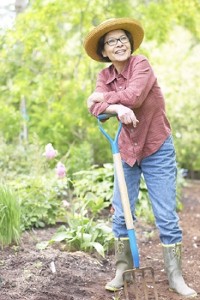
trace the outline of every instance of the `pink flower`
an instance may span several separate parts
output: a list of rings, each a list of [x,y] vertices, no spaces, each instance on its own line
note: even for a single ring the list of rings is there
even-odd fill
[[[58,161],[56,168],[56,173],[59,178],[64,178],[66,175],[66,169],[63,163],[59,162]]]
[[[66,200],[62,200],[62,203],[65,208],[69,207],[70,205],[68,201]]]
[[[47,159],[52,159],[56,157],[58,153],[57,150],[55,150],[51,143],[47,144],[45,147],[45,151],[44,155],[45,155]]]

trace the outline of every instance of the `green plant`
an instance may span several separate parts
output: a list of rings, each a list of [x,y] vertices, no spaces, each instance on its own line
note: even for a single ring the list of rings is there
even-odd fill
[[[73,177],[75,173],[80,171],[80,173],[83,172],[79,170],[85,170],[89,169],[92,164],[93,166],[92,153],[92,146],[89,142],[85,141],[84,141],[79,145],[73,143],[69,146],[67,155],[66,156],[67,160],[68,172],[68,176]]]
[[[47,167],[46,161],[42,155],[43,151],[44,151],[40,141],[36,134],[31,142],[27,142],[25,141],[20,143],[17,139],[13,144],[9,143],[6,143],[5,139],[0,135],[0,141],[1,145],[0,150],[0,175],[5,179],[11,181],[16,178],[21,174],[29,176],[29,174],[36,176],[41,173],[44,174],[46,170],[46,165]]]
[[[58,163],[55,170],[55,161],[50,160],[58,154],[52,146],[45,153],[38,140],[38,136],[35,136],[34,144],[28,143],[17,144],[15,147],[6,143],[2,140],[0,164],[1,168],[0,175],[8,181],[9,180],[11,186],[18,194],[21,211],[21,230],[31,229],[33,227],[44,227],[45,225],[54,224],[59,220],[60,221],[65,214],[65,210],[62,201],[69,197],[69,190],[68,179],[65,175],[65,171],[61,162],[62,168],[58,169]],[[53,152],[53,157],[44,158],[47,154],[51,156]]]
[[[8,186],[4,184],[0,184],[0,243],[2,247],[6,245],[10,245],[13,242],[18,243],[20,239],[21,230],[20,229],[20,207],[17,196],[16,195]]]
[[[21,216],[22,230],[30,229],[34,227],[37,228],[41,227],[45,227],[45,225],[54,225],[58,221],[62,221],[65,215],[65,209],[61,201],[66,198],[68,192],[67,185],[68,187],[67,179],[58,180],[54,175],[50,176],[39,175],[36,177],[27,176],[23,177],[21,176],[17,179],[21,181],[15,182],[16,187],[20,198],[21,212]],[[49,171],[50,175],[52,173]]]
[[[111,228],[102,221],[95,222],[92,218],[87,217],[87,210],[79,202],[79,208],[73,206],[71,211],[67,213],[67,223],[68,227],[62,225],[49,241],[42,242],[36,246],[40,249],[45,249],[49,244],[56,243],[62,243],[64,250],[71,251],[75,251],[79,250],[88,252],[92,253],[95,249],[101,256],[105,257],[105,252],[112,248],[113,244],[113,236]]]
[[[1,31],[0,42],[1,55],[0,66],[0,129],[6,141],[15,144],[23,128],[24,123],[28,127],[29,141],[36,132],[43,144],[53,140],[56,146],[62,153],[72,145],[70,153],[71,160],[76,162],[71,166],[73,172],[78,170],[80,164],[83,169],[88,163],[101,164],[112,160],[111,152],[105,141],[100,138],[95,118],[91,117],[86,107],[86,100],[95,87],[96,76],[103,65],[92,62],[86,55],[82,43],[91,26],[96,25],[107,18],[127,16],[141,19],[145,27],[145,41],[139,52],[149,55],[162,85],[165,89],[167,110],[174,132],[177,137],[177,155],[182,167],[199,169],[200,164],[199,119],[199,100],[200,91],[196,88],[200,84],[198,51],[200,34],[199,25],[200,16],[199,1],[195,0],[185,1],[164,0],[160,1],[118,0],[75,1],[71,0],[39,1],[30,1],[29,9],[16,18],[14,28],[6,31]],[[26,119],[20,105],[24,100],[28,117]],[[87,142],[90,144],[86,147],[81,145]],[[184,118],[186,110],[189,118]],[[177,59],[171,60],[172,55]]]
[[[92,166],[89,170],[84,170],[73,174],[74,181],[73,184],[74,189],[74,193],[77,197],[82,199],[85,203],[88,210],[94,215],[99,214],[102,210],[110,205],[113,191],[113,164],[105,164],[101,167],[96,166]]]
[[[84,217],[82,220],[78,219],[74,220],[73,224],[70,224],[68,228],[64,226],[60,228],[58,232],[51,238],[50,243],[59,242],[64,241],[65,245],[64,249],[71,251],[75,251],[79,250],[91,253],[95,250],[102,256],[105,257],[105,252],[112,248],[113,242],[113,236],[111,228],[103,222],[96,222],[89,218]]]

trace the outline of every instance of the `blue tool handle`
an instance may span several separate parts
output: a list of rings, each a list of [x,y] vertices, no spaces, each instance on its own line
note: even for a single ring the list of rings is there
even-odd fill
[[[108,140],[110,143],[112,149],[113,159],[119,187],[122,203],[125,219],[127,229],[129,238],[131,251],[134,265],[135,268],[139,268],[139,256],[136,239],[132,216],[131,211],[127,188],[124,175],[122,163],[121,158],[118,147],[118,138],[121,131],[122,125],[120,121],[119,124],[118,129],[117,131],[114,139],[112,139],[108,133],[105,130],[102,125],[102,120],[105,120],[117,115],[104,114],[102,114],[98,116],[98,121],[99,129]]]
[[[103,113],[105,114],[101,114],[97,117],[99,121],[100,120],[104,120],[108,119],[112,117],[115,117],[117,115],[115,114],[111,114]]]
[[[139,268],[140,267],[139,254],[137,244],[136,238],[135,231],[134,229],[127,229],[128,233],[130,245],[131,252],[133,260],[134,266],[135,268]]]
[[[112,149],[112,153],[114,154],[119,153],[118,142],[119,135],[121,131],[122,127],[122,125],[120,121],[119,123],[118,129],[117,131],[114,139],[111,138],[111,137],[106,131],[103,127],[102,122],[100,121],[108,119],[112,117],[116,117],[116,115],[112,114],[102,114],[97,117],[98,118],[98,122],[99,128],[100,130],[107,139],[108,140],[110,144]]]

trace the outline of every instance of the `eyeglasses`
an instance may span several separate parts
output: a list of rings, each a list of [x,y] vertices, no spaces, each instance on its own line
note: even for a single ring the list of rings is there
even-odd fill
[[[107,44],[110,46],[114,46],[117,45],[118,41],[119,41],[123,44],[127,43],[128,41],[129,43],[129,40],[127,36],[124,35],[119,38],[111,38],[107,41],[104,43],[104,45]]]

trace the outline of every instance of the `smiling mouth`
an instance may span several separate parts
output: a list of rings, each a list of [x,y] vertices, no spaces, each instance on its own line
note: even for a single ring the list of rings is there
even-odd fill
[[[127,51],[125,50],[119,50],[114,53],[116,54],[123,54]]]

